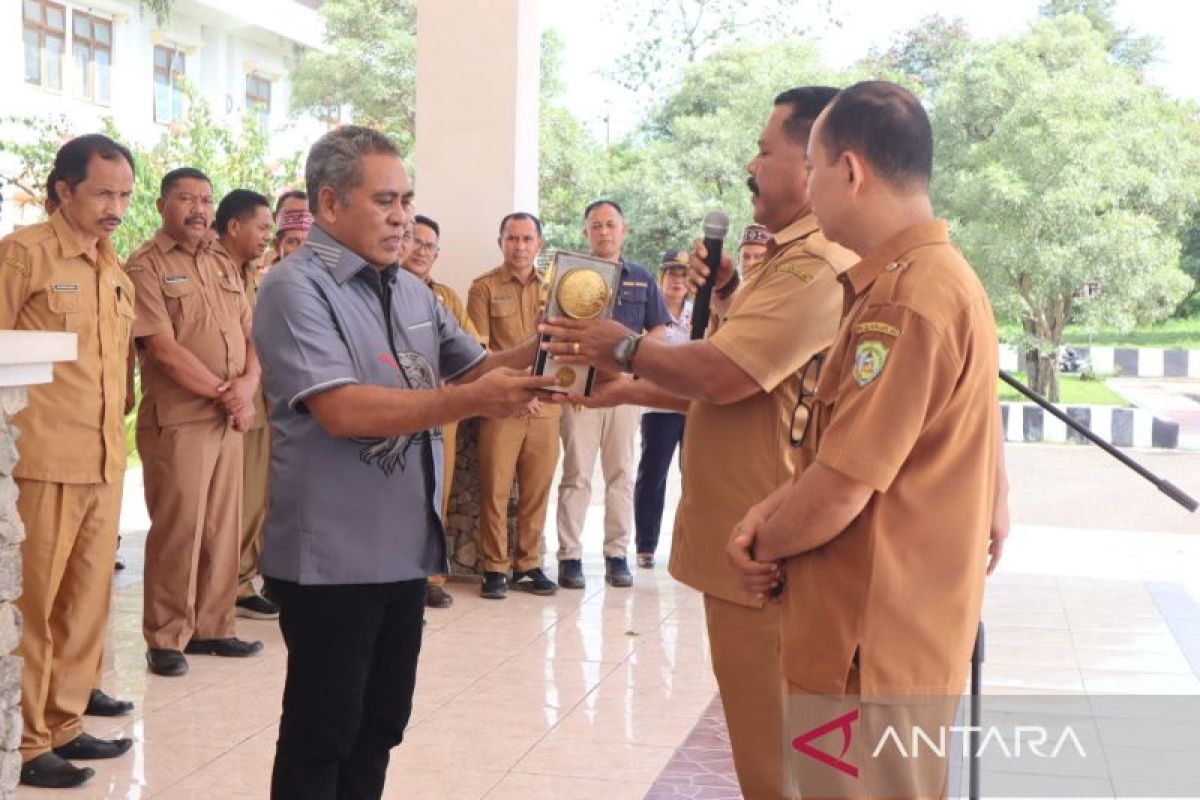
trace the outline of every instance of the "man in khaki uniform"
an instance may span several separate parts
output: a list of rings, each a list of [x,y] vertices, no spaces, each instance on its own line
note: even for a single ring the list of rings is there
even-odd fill
[[[436,262],[440,247],[440,227],[436,221],[421,215],[413,217],[411,246],[402,264],[403,268],[422,280],[463,329],[478,339],[478,335],[472,325],[461,300],[451,287],[433,280],[431,276],[432,269]],[[457,421],[442,425],[444,459],[443,464],[443,480],[442,517],[447,517],[456,463]],[[445,590],[446,575],[431,575],[427,580],[426,607],[447,608],[453,604],[453,596]]]
[[[123,273],[110,240],[128,206],[134,184],[132,156],[126,148],[101,135],[88,135],[70,141],[57,152],[53,173],[60,207],[47,222],[28,226],[0,240],[0,329],[71,332],[77,337],[77,359],[55,365],[54,382],[30,387],[27,407],[13,419],[20,432],[19,459],[13,471],[19,492],[18,510],[26,532],[21,548],[23,590],[17,604],[24,621],[17,653],[24,662],[22,681],[21,784],[62,789],[80,785],[95,773],[66,760],[116,758],[131,747],[131,739],[101,740],[83,732],[81,718],[93,689],[107,626],[125,464],[124,421],[126,362],[133,315],[133,286]]]
[[[511,562],[513,589],[544,596],[555,594],[557,587],[542,571],[543,533],[550,490],[558,457],[560,408],[556,405],[535,403],[529,414],[517,418],[480,420],[479,459],[481,490],[479,539],[480,563],[485,579],[480,595],[489,599],[504,599]],[[468,292],[468,313],[485,347],[498,353],[528,341],[534,336],[542,302],[543,282],[535,268],[535,260],[544,245],[540,220],[530,213],[516,212],[501,220],[498,243],[503,255],[503,264],[475,279]],[[514,474],[518,480],[517,553],[508,553],[508,509]]]
[[[278,606],[258,593],[255,585],[268,501],[267,489],[270,454],[270,432],[261,385],[254,395],[254,419],[243,435],[243,492],[238,586],[235,612],[237,616],[252,619],[269,620],[278,618]],[[273,225],[269,201],[264,196],[252,191],[239,189],[232,191],[221,200],[216,212],[217,241],[211,248],[241,280],[251,312],[254,308],[262,275],[260,265],[270,243]]]
[[[876,758],[869,749],[888,724],[896,724],[900,740],[910,741],[914,719],[928,731],[948,722],[965,680],[980,613],[990,533],[1002,543],[1006,498],[996,394],[998,340],[987,296],[975,273],[948,240],[946,223],[934,218],[928,195],[933,146],[929,120],[917,97],[895,84],[873,80],[844,89],[818,118],[809,144],[810,188],[814,210],[829,236],[865,256],[841,277],[847,310],[818,386],[805,449],[810,466],[745,515],[728,547],[749,592],[782,591],[783,668],[791,696],[785,742],[828,720],[829,698],[842,697],[867,727],[858,749],[845,756],[862,771],[857,779],[799,752],[792,760],[800,789],[805,795],[937,797],[947,790],[943,759]]]
[[[813,387],[821,357],[835,335],[843,296],[836,277],[856,260],[853,254],[826,239],[812,214],[805,183],[804,157],[810,126],[837,90],[827,87],[801,87],[780,94],[760,136],[759,153],[748,165],[755,219],[776,233],[768,244],[765,259],[741,286],[727,257],[714,280],[712,327],[706,340],[677,345],[651,338],[638,339],[618,326],[557,321],[545,330],[557,339],[549,346],[556,354],[569,352],[575,339],[591,364],[634,371],[641,380],[623,379],[602,385],[592,399],[577,398],[589,404],[633,403],[688,411],[682,451],[682,494],[675,521],[669,572],[679,580],[703,592],[713,663],[727,717],[736,769],[744,796],[758,800],[791,797],[779,735],[783,721],[777,606],[743,590],[726,560],[725,547],[731,531],[742,515],[795,472],[794,432],[803,431],[807,407],[798,403]],[[699,251],[690,259],[694,273],[704,272]],[[633,344],[621,347],[623,364],[613,357],[623,339]]]
[[[134,327],[143,377],[143,397],[138,414],[137,443],[143,461],[145,497],[151,521],[146,543],[143,628],[150,671],[160,675],[181,676],[189,669],[183,653],[246,657],[262,650],[261,642],[245,642],[235,638],[234,611],[237,589],[242,493],[242,436],[252,423],[259,380],[258,360],[249,341],[250,311],[240,277],[205,243],[213,208],[211,181],[198,170],[183,167],[164,176],[157,205],[164,223],[154,237],[129,256],[127,272],[137,287],[137,316]]]

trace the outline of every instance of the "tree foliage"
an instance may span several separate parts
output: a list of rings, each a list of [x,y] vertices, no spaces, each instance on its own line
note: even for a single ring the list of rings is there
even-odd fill
[[[888,79],[906,86],[932,100],[934,94],[952,68],[970,49],[972,42],[964,21],[961,17],[948,18],[938,13],[924,18],[911,28],[895,36],[890,46],[883,51],[873,50],[864,61],[863,68],[870,76]]]
[[[1153,63],[1161,43],[1156,37],[1139,34],[1131,28],[1118,26],[1114,19],[1117,0],[1043,0],[1039,8],[1040,15],[1047,18],[1075,14],[1082,15],[1103,38],[1106,51],[1118,63],[1142,71]]]
[[[113,244],[123,257],[149,238],[159,226],[160,220],[155,204],[163,175],[173,169],[187,165],[203,170],[213,181],[214,195],[218,200],[232,189],[241,188],[257,191],[271,198],[283,187],[297,185],[300,180],[300,153],[278,161],[270,157],[266,137],[250,111],[237,131],[215,123],[208,105],[188,86],[187,112],[182,120],[170,126],[152,147],[141,147],[123,135],[112,119],[105,120],[103,133],[129,146],[135,160],[135,184],[133,196],[123,222],[113,235]],[[84,131],[71,131],[65,119],[29,117],[5,119],[4,129],[24,130],[27,134],[19,141],[0,141],[0,149],[16,153],[21,163],[19,171],[4,179],[40,207],[45,199],[45,184],[58,147],[72,136]]]
[[[292,113],[311,113],[324,118],[339,119],[342,109],[348,106],[351,111],[350,121],[378,129],[392,136],[405,153],[412,151],[415,116],[416,52],[416,0],[326,0],[319,9],[325,24],[325,41],[330,51],[306,50],[298,60],[292,73]]]
[[[1189,286],[1180,268],[1180,235],[1200,195],[1200,133],[1194,107],[1165,99],[1160,91],[1143,83],[1135,70],[1111,61],[1104,36],[1083,15],[1062,15],[1037,23],[1023,37],[982,45],[956,68],[943,85],[932,114],[936,141],[935,207],[954,221],[956,240],[985,281],[998,314],[1020,320],[1027,334],[1024,344],[1041,354],[1034,388],[1056,395],[1053,360],[1067,321],[1098,322],[1127,327],[1169,315]],[[1082,298],[1080,289],[1088,281],[1103,287],[1099,298]]]

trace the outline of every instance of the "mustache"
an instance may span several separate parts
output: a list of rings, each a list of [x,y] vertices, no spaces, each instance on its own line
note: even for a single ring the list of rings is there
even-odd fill
[[[205,215],[191,215],[185,219],[185,224],[189,225],[193,223],[200,223],[205,224],[207,221]]]
[[[99,224],[106,224],[111,223],[118,226],[123,223],[123,217],[117,216],[107,216],[98,220]]]
[[[746,185],[751,193],[755,196],[759,196],[759,187],[756,180],[754,176],[749,176],[746,181]]]

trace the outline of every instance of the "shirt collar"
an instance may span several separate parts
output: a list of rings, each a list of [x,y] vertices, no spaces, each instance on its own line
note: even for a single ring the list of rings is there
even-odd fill
[[[791,223],[782,230],[774,234],[768,246],[768,257],[784,247],[795,242],[807,237],[820,228],[814,214],[810,213]]]
[[[160,228],[155,233],[153,237],[153,242],[163,254],[169,253],[172,249],[176,248],[183,249],[182,245],[176,240],[165,232]],[[196,254],[197,256],[211,249],[213,243],[203,239]]]
[[[532,272],[530,281],[522,284],[515,274],[507,265],[502,263],[500,270],[502,280],[508,282],[517,283],[522,286],[526,286],[530,283],[536,283],[541,281],[541,276],[535,266]]]
[[[313,251],[328,270],[339,285],[343,284],[360,272],[364,266],[374,267],[337,241],[320,227],[320,223],[314,223],[305,244]]]
[[[249,266],[253,264],[253,259],[239,264],[230,252],[218,239],[211,244],[211,250],[216,253],[224,257],[238,269],[245,272]]]
[[[856,295],[861,294],[886,270],[903,263],[905,256],[911,251],[924,245],[949,243],[948,226],[947,221],[938,219],[930,222],[914,225],[894,235],[843,274],[843,278],[853,290]]]
[[[50,218],[50,223],[59,243],[64,258],[85,256],[86,252],[80,234],[65,217],[59,209]],[[98,261],[115,260],[116,255],[110,241],[101,237],[96,243]]]

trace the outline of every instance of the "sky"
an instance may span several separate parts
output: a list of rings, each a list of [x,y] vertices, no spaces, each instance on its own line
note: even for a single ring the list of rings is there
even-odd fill
[[[896,34],[914,26],[920,19],[935,13],[964,19],[973,36],[985,39],[1017,34],[1036,18],[1039,0],[830,0],[836,25],[821,24],[814,31],[827,63],[835,67],[848,66],[873,48],[885,49]],[[599,136],[619,137],[638,123],[638,111],[623,95],[623,90],[601,74],[605,66],[621,52],[626,32],[623,24],[604,13],[605,4],[589,0],[540,0],[542,27],[557,29],[565,41],[563,75],[566,84],[565,101],[569,109]],[[1161,38],[1160,62],[1149,71],[1150,79],[1166,88],[1170,94],[1200,101],[1200,49],[1195,40],[1200,27],[1200,0],[1118,0],[1116,17],[1119,24]]]

